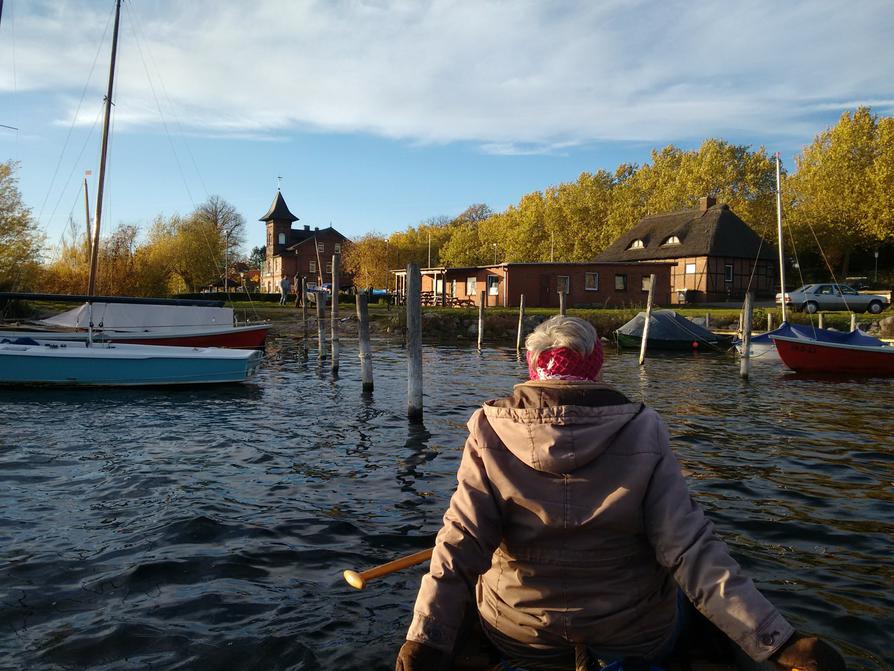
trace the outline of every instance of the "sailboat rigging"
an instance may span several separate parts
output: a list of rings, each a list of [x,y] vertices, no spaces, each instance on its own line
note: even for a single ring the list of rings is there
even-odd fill
[[[263,348],[270,323],[235,324],[233,308],[223,307],[221,301],[155,299],[127,300],[97,297],[96,290],[107,160],[122,0],[116,0],[108,80],[104,104],[104,113],[92,239],[89,244],[90,264],[86,296],[53,296],[53,300],[86,301],[82,306],[13,330],[0,329],[0,337],[38,337],[42,339],[83,341],[90,345],[97,333],[106,342],[141,344],[210,347]],[[1,298],[24,299],[25,294],[4,293]]]
[[[91,274],[87,299],[88,319],[87,340],[70,341],[71,334],[53,340],[33,339],[34,333],[16,334],[4,331],[0,340],[0,384],[13,385],[142,386],[244,382],[255,373],[261,361],[261,353],[256,350],[160,346],[156,345],[100,343],[93,345],[93,309],[103,187],[108,146],[108,133],[117,46],[121,0],[116,0],[116,10],[102,144],[93,243],[91,250]]]

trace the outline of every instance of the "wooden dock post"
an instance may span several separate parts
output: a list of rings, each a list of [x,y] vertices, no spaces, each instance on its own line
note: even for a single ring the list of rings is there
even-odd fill
[[[479,313],[478,322],[478,333],[477,346],[480,351],[482,347],[484,328],[484,316],[486,297],[486,291],[480,291]]]
[[[339,284],[340,260],[338,253],[332,256],[331,269],[332,277],[331,288],[332,294],[331,317],[331,349],[332,355],[331,368],[332,374],[337,374],[339,366],[340,343],[339,336],[339,294],[340,288]]]
[[[563,290],[560,289],[558,292],[559,300],[559,314],[562,316],[567,316],[566,295]]]
[[[856,330],[857,328],[856,317],[856,313],[852,312],[850,317],[850,331],[852,332]]]
[[[413,262],[407,265],[406,280],[407,351],[408,369],[408,419],[414,423],[421,423],[423,416],[423,382],[421,330],[421,277],[419,266]]]
[[[751,338],[753,314],[753,293],[749,291],[746,293],[743,311],[742,350],[740,361],[740,374],[742,378],[747,379],[750,373],[751,349]]]
[[[318,354],[318,358],[322,361],[325,357],[325,335],[324,324],[326,300],[326,294],[323,292],[315,292],[316,297],[318,341],[319,345]]]
[[[306,277],[302,277],[300,290],[301,294],[302,317],[303,323],[303,354],[304,358],[307,358],[308,352],[308,340],[309,336],[308,331],[308,315]]]
[[[655,275],[654,273],[650,275],[650,283],[647,301],[645,320],[641,341],[641,346],[639,360],[639,365],[643,365],[645,358],[647,347],[647,343],[654,293]]]
[[[773,313],[774,312],[770,311],[767,314],[767,331],[772,331],[774,326],[774,318]]]
[[[359,357],[361,365],[362,393],[372,393],[374,386],[373,382],[372,359],[370,341],[369,318],[367,299],[367,292],[361,291],[356,294],[356,307],[358,323]]]
[[[710,313],[706,311],[705,320],[705,328],[706,330],[710,330]]]
[[[522,346],[524,325],[525,309],[525,295],[521,293],[520,297],[519,314],[517,338],[517,342],[516,349],[517,355],[520,354]]]
[[[818,319],[818,328],[823,329],[824,327],[824,314],[823,312],[819,312],[817,313]]]

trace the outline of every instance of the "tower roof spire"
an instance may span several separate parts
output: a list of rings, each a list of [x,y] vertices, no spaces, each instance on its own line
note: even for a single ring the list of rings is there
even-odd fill
[[[300,219],[291,213],[286,203],[278,189],[276,195],[267,213],[258,220],[266,222],[272,220],[294,222]]]

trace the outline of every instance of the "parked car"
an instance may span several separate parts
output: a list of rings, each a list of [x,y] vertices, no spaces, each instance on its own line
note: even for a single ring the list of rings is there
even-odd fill
[[[880,313],[888,306],[888,299],[882,295],[862,294],[850,286],[834,284],[809,284],[785,293],[785,302],[787,306],[810,313],[815,313],[820,310],[829,311],[844,311]],[[776,304],[782,304],[782,294],[776,294]]]

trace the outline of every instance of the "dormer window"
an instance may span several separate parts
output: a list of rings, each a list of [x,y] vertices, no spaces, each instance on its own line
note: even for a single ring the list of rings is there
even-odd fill
[[[645,245],[643,239],[636,239],[632,242],[631,242],[627,249],[630,250],[640,249],[644,249]]]
[[[677,245],[682,244],[680,240],[677,235],[672,235],[663,242],[661,246],[666,246]]]

